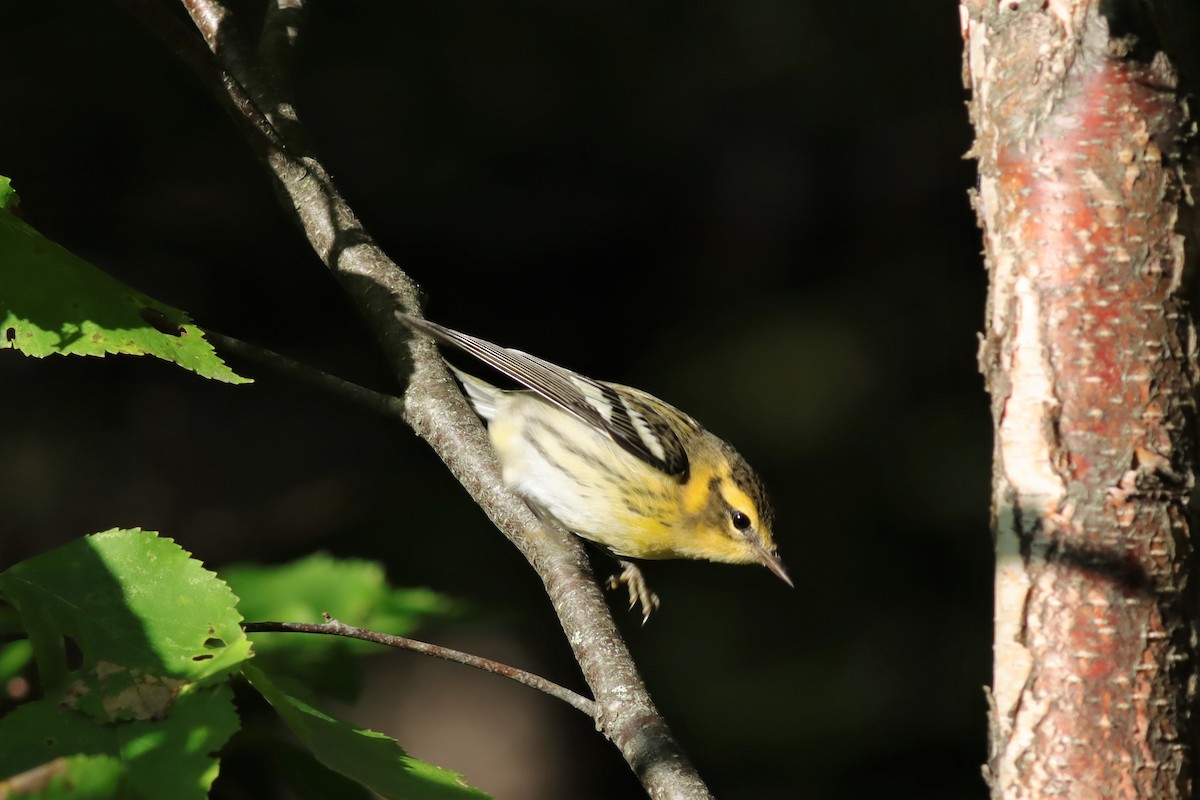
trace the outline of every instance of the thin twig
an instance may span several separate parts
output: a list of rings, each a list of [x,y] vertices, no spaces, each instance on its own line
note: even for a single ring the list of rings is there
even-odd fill
[[[493,660],[445,647],[409,638],[351,626],[325,615],[325,623],[265,622],[246,622],[241,624],[246,633],[269,632],[291,632],[330,635],[352,638],[401,649],[406,649],[468,666],[505,677],[563,701],[590,717],[595,717],[595,702],[567,688],[534,674]]]
[[[229,13],[222,3],[217,0],[210,0],[198,2],[194,0],[183,0],[183,5],[191,17],[196,28],[203,36],[210,50],[215,53],[221,48],[221,36],[227,36],[232,28]]]
[[[405,403],[403,398],[372,390],[313,367],[293,360],[265,348],[207,329],[202,329],[205,336],[225,351],[261,364],[298,380],[311,384],[378,413],[403,419]]]

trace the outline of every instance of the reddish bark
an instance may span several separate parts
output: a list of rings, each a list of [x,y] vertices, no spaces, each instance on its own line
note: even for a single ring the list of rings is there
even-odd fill
[[[962,11],[980,178],[976,205],[984,232],[990,279],[988,323],[981,355],[997,429],[993,498],[997,544],[996,652],[989,774],[993,797],[1191,798],[1193,768],[1191,712],[1196,663],[1191,634],[1197,613],[1187,588],[1193,564],[1187,505],[1192,483],[1194,424],[1194,331],[1182,297],[1183,239],[1175,230],[1182,196],[1180,135],[1185,113],[1170,60],[1160,54],[1146,63],[1129,56],[1130,39],[1114,39],[1094,0],[999,4],[966,0]]]

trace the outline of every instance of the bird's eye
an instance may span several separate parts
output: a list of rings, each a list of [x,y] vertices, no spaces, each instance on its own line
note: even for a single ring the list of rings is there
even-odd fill
[[[751,520],[748,515],[740,511],[734,510],[731,515],[731,520],[734,527],[742,532],[751,526]]]

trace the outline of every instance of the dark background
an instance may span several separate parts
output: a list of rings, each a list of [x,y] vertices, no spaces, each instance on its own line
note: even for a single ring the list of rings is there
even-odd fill
[[[978,235],[965,193],[973,181],[956,9],[947,3],[793,1],[412,3],[315,1],[297,78],[301,113],[327,165],[368,228],[424,289],[431,318],[597,376],[642,387],[687,410],[740,449],[767,481],[777,505],[777,540],[798,586],[790,591],[763,569],[682,562],[649,563],[646,571],[664,606],[645,628],[612,599],[653,696],[713,790],[724,798],[984,797],[985,699],[990,663],[989,414],[974,358],[986,287]],[[384,561],[395,584],[428,586],[476,604],[478,620],[422,633],[428,638],[513,662],[579,688],[578,674],[536,577],[415,436],[397,424],[255,366],[234,362],[259,381],[250,387],[225,387],[147,359],[32,359],[0,352],[0,566],[81,535],[119,525],[161,530],[209,564],[287,560],[318,549]],[[28,223],[137,288],[187,311],[199,322],[381,390],[394,391],[377,347],[276,201],[271,184],[223,112],[157,40],[108,2],[9,2],[0,5],[0,49],[6,54],[0,172],[13,178]],[[464,772],[471,782],[504,798],[626,798],[640,793],[619,755],[576,712],[503,680],[404,653],[374,659],[365,702],[341,713],[394,735],[415,755]],[[263,795],[251,758],[227,758],[215,796]]]

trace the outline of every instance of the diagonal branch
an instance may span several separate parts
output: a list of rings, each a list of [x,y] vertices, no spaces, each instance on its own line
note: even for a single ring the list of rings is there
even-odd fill
[[[547,526],[517,497],[504,488],[496,461],[477,417],[470,411],[430,341],[409,336],[393,315],[398,306],[411,314],[419,311],[417,285],[377,246],[334,185],[327,171],[308,146],[281,77],[284,65],[263,63],[260,53],[272,57],[288,48],[265,42],[257,51],[233,29],[234,12],[216,0],[182,0],[202,36],[181,34],[179,19],[151,0],[117,0],[168,43],[216,95],[274,178],[315,251],[356,306],[377,337],[399,382],[407,381],[404,418],[416,433],[428,442],[503,534],[521,551],[541,579],[595,700],[598,726],[613,741],[652,798],[708,798],[709,793],[654,706],[589,569],[580,542],[556,526]],[[269,13],[264,35],[278,35],[278,14],[288,11],[289,38],[298,35],[300,4],[273,0],[280,8]]]

